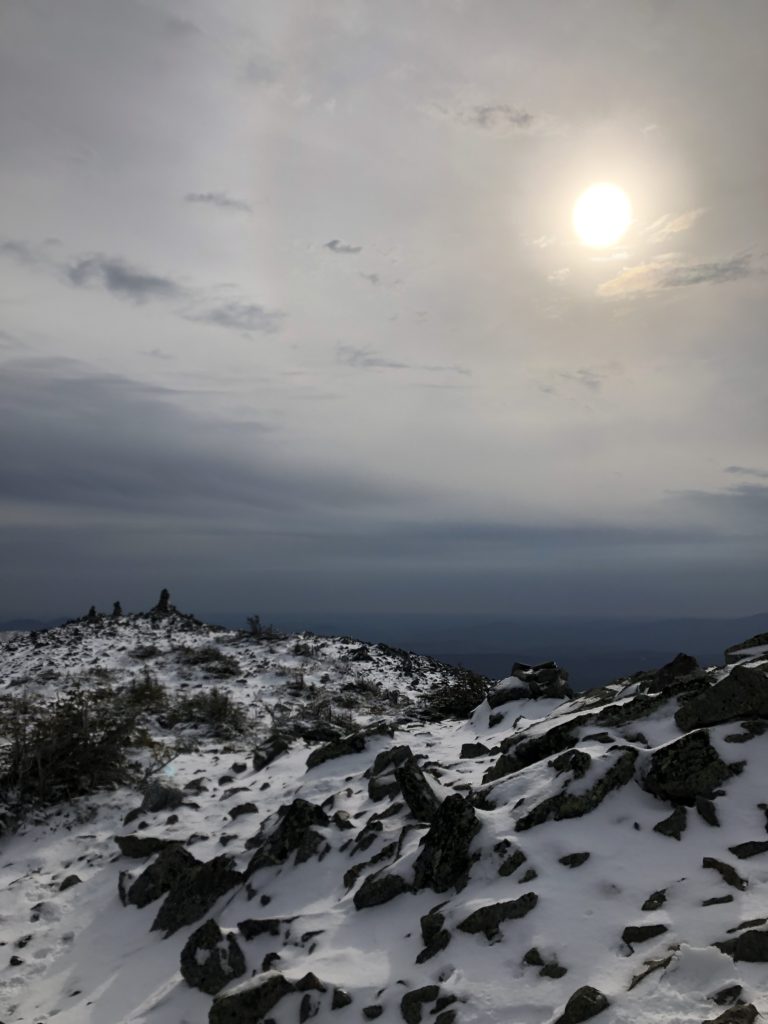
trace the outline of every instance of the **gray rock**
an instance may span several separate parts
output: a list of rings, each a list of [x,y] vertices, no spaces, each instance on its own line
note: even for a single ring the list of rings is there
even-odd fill
[[[489,748],[480,742],[469,742],[462,744],[460,752],[460,758],[465,759],[476,758],[484,756],[490,753]]]
[[[257,836],[245,841],[246,849],[257,848],[246,870],[249,875],[260,868],[285,863],[290,856],[295,853],[295,863],[300,864],[321,853],[328,846],[326,838],[312,826],[328,826],[331,820],[322,808],[298,797],[290,804],[281,806],[277,813],[277,821],[271,818],[265,823]]]
[[[184,848],[178,845],[173,845],[162,850],[159,855],[125,891],[125,903],[142,908],[164,895],[185,876],[200,866],[200,862]]]
[[[651,755],[649,767],[641,783],[644,789],[653,795],[677,804],[694,805],[698,797],[711,798],[714,790],[734,774],[733,770],[723,762],[710,742],[707,730],[698,730],[655,750]]]
[[[677,692],[681,683],[700,678],[703,673],[695,657],[680,652],[674,659],[652,674],[651,678],[643,687],[648,693],[664,693]]]
[[[559,858],[559,863],[570,868],[575,868],[580,866],[588,860],[590,856],[590,852],[577,852]]]
[[[503,922],[524,917],[534,909],[538,902],[538,895],[530,891],[516,900],[501,902],[479,908],[458,924],[459,929],[470,934],[483,933],[490,940],[496,937],[499,932],[499,925]]]
[[[375,1019],[381,1016],[383,1012],[383,1007],[379,1004],[373,1004],[363,1008],[362,1012],[365,1018],[369,1020]]]
[[[258,746],[254,749],[252,761],[254,771],[261,771],[289,749],[289,744],[286,739],[278,735],[274,735]]]
[[[363,751],[366,746],[366,738],[364,732],[354,732],[325,744],[311,752],[306,762],[307,768],[311,769],[327,761],[351,754]]]
[[[234,820],[241,816],[251,814],[258,813],[258,808],[253,802],[245,802],[230,809],[228,813],[230,818]]]
[[[153,923],[152,930],[164,931],[166,938],[183,926],[196,922],[212,908],[219,898],[243,881],[243,875],[233,867],[233,858],[222,854],[205,863],[196,865],[189,871],[180,875],[174,882]]]
[[[115,836],[114,840],[123,856],[135,859],[143,859],[174,845],[178,845],[178,841],[151,836],[144,837],[134,833],[126,836]]]
[[[59,891],[65,891],[72,887],[82,883],[82,879],[76,874],[70,874],[63,879],[59,887]]]
[[[156,779],[149,783],[145,790],[139,811],[152,813],[167,810],[173,810],[182,804],[184,795],[182,790]]]
[[[403,797],[411,812],[417,820],[429,822],[433,821],[438,810],[441,802],[430,786],[424,773],[413,758],[405,761],[395,769],[395,777]]]
[[[747,859],[760,854],[768,852],[768,841],[749,841],[729,847],[729,851],[739,859]]]
[[[717,814],[714,801],[703,797],[697,797],[695,803],[696,809],[702,819],[708,824],[713,827],[720,827],[720,823]]]
[[[736,985],[728,986],[719,990],[709,998],[718,1005],[722,1005],[735,1003],[740,997],[742,990],[742,985]]]
[[[481,828],[473,805],[460,794],[454,793],[447,797],[440,806],[427,833],[422,841],[422,849],[414,864],[414,885],[417,890],[428,887],[439,894],[454,886],[458,892],[465,885],[468,878],[471,864],[469,849],[471,842]]]
[[[737,961],[768,963],[768,931],[763,931],[751,929],[740,933],[736,938],[716,943],[716,947]]]
[[[597,1015],[607,1008],[610,1004],[606,996],[598,990],[590,986],[583,986],[574,992],[567,1002],[563,1012],[554,1024],[578,1024]]]
[[[615,748],[620,752],[614,764],[589,788],[576,794],[572,794],[566,789],[555,795],[544,800],[517,821],[515,827],[517,831],[526,830],[552,819],[557,820],[582,816],[594,810],[605,798],[611,792],[627,784],[634,777],[634,766],[639,752],[632,748]]]
[[[352,1003],[352,999],[348,992],[345,989],[336,987],[334,990],[331,1003],[331,1010],[337,1010],[349,1005]]]
[[[353,901],[357,910],[384,904],[404,893],[410,891],[410,887],[403,878],[395,874],[381,874],[368,876],[353,897]]]
[[[416,963],[424,963],[449,945],[451,937],[450,933],[445,927],[445,916],[439,911],[446,903],[442,903],[420,918],[421,932],[425,947],[416,958]]]
[[[675,721],[682,730],[687,731],[699,727],[719,724],[741,718],[768,716],[768,674],[762,669],[737,664],[731,671],[730,675],[680,707],[675,715]]]
[[[439,985],[431,984],[409,992],[402,997],[400,1004],[401,1015],[406,1024],[421,1024],[423,1004],[435,1002],[440,995]]]
[[[268,1012],[275,1007],[282,998],[295,990],[295,986],[278,971],[271,971],[257,976],[251,985],[231,994],[216,997],[210,1009],[208,1020],[209,1024],[251,1024],[262,1021]]]
[[[622,939],[627,945],[631,946],[648,941],[668,931],[667,926],[660,924],[652,925],[629,926],[625,927],[622,933]]]
[[[649,912],[659,910],[666,902],[667,897],[665,888],[654,892],[646,899],[640,910]]]
[[[657,823],[652,830],[666,836],[671,837],[679,841],[687,826],[687,812],[685,806],[679,806],[666,818]]]
[[[702,861],[702,867],[716,870],[727,884],[741,891],[747,888],[748,882],[739,875],[733,867],[715,858],[709,857],[704,857]]]
[[[726,1010],[715,1018],[710,1018],[702,1022],[702,1024],[752,1024],[758,1016],[758,1012],[756,1008],[753,1004],[744,1004],[732,1007]]]
[[[209,919],[189,937],[181,953],[181,973],[188,985],[214,996],[230,981],[243,975],[247,971],[244,956],[234,935],[228,934],[225,938],[214,920]]]

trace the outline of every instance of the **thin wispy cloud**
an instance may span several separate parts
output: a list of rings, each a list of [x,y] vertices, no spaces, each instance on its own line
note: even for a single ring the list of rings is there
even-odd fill
[[[244,212],[251,212],[251,206],[243,200],[230,196],[225,192],[203,192],[199,193],[188,193],[185,197],[185,201],[190,203],[212,205],[220,208],[236,210]]]
[[[672,236],[688,230],[696,223],[705,212],[705,208],[696,208],[677,216],[664,215],[646,229],[644,234],[648,241],[656,243],[664,242]]]
[[[452,364],[423,364],[407,363],[382,356],[373,350],[347,345],[339,345],[337,349],[337,362],[359,369],[385,369],[408,370],[435,373],[451,373],[467,376],[471,375],[471,371],[467,368]]]
[[[611,298],[647,294],[674,288],[705,284],[720,284],[747,278],[755,272],[752,256],[748,254],[713,262],[697,263],[676,262],[672,259],[659,259],[623,269],[619,274],[600,285],[596,291],[599,296]]]
[[[246,333],[273,333],[277,331],[285,314],[280,311],[268,310],[260,304],[232,301],[194,312],[183,312],[184,318],[196,322],[202,322]]]
[[[482,129],[493,130],[517,129],[530,127],[534,120],[534,116],[527,111],[507,104],[496,104],[475,106],[463,112],[461,119],[465,124],[473,124]]]
[[[768,470],[761,469],[736,465],[726,466],[724,471],[730,474],[748,476],[760,479],[768,479]]]
[[[355,246],[350,244],[344,243],[338,239],[334,239],[326,243],[322,246],[335,254],[346,255],[359,254],[362,250],[362,246]]]

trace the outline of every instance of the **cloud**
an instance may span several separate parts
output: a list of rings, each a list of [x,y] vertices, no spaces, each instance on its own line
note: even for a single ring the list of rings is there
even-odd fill
[[[206,192],[204,193],[188,193],[185,197],[185,202],[213,205],[222,208],[239,210],[245,212],[251,212],[251,206],[245,201],[230,196],[224,192]]]
[[[381,280],[379,274],[375,273],[361,273],[361,277],[368,281],[374,286],[379,285]]]
[[[337,348],[337,358],[340,363],[361,369],[381,368],[403,370],[410,370],[434,373],[454,373],[469,376],[471,372],[466,368],[456,365],[432,364],[414,364],[388,359],[379,355],[372,350],[340,344]]]
[[[576,370],[568,372],[558,372],[557,376],[563,380],[574,382],[592,391],[598,391],[601,387],[603,382],[609,376],[607,372],[586,368],[581,368]]]
[[[464,123],[473,124],[483,129],[496,131],[510,129],[528,128],[534,121],[534,116],[527,111],[505,104],[475,106],[463,112],[461,119]]]
[[[609,298],[654,293],[670,288],[687,287],[694,285],[726,283],[748,277],[755,273],[751,255],[747,254],[709,263],[686,263],[662,258],[632,267],[624,268],[619,274],[600,285],[597,290],[598,295]]]
[[[233,301],[196,312],[182,312],[185,319],[197,322],[203,322],[248,333],[275,333],[285,315],[282,311],[271,311],[258,304]]]
[[[755,468],[745,467],[737,465],[732,465],[725,468],[725,473],[750,476],[760,479],[768,479],[768,470],[764,470]]]
[[[329,249],[332,253],[345,255],[352,254],[356,254],[362,252],[362,246],[355,246],[344,243],[337,239],[334,239],[326,243],[325,243],[323,247]]]
[[[644,233],[648,240],[652,242],[664,242],[671,236],[687,230],[698,220],[705,211],[704,208],[693,209],[675,217],[665,215],[648,227]]]
[[[97,254],[79,260],[64,269],[69,282],[77,287],[86,286],[94,282],[99,283],[108,291],[120,297],[129,299],[138,304],[155,299],[172,299],[182,296],[185,290],[171,278],[157,275],[134,267],[120,259]]]

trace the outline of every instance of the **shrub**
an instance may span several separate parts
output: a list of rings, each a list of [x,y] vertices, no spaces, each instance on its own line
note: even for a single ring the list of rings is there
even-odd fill
[[[198,648],[182,646],[175,649],[179,663],[183,666],[198,667],[204,670],[207,675],[216,678],[227,678],[240,674],[240,665],[236,658],[223,652],[214,645],[206,645]]]
[[[129,780],[132,771],[126,754],[130,747],[138,713],[110,688],[85,689],[75,686],[50,704],[42,704],[26,695],[5,699],[0,707],[0,732],[7,742],[0,752],[0,796],[11,805],[48,804],[86,794],[103,787],[113,787]]]
[[[131,681],[123,691],[123,698],[129,707],[137,709],[138,711],[155,712],[163,709],[168,704],[168,696],[163,686],[149,670],[145,668],[140,679]]]
[[[183,696],[173,703],[164,718],[168,725],[191,725],[208,727],[212,734],[219,737],[227,737],[245,732],[248,726],[248,719],[245,710],[224,691],[214,686],[211,690],[188,696]]]
[[[444,680],[422,699],[422,713],[430,720],[436,721],[445,718],[466,718],[486,698],[491,684],[487,678],[461,666],[453,671],[452,676]]]

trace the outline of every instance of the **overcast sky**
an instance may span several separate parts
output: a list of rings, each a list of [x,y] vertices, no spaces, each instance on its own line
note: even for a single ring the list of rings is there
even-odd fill
[[[210,0],[4,0],[0,6],[0,566],[0,616],[65,614],[120,597],[126,607],[146,606],[164,584],[192,610],[259,610],[267,617],[298,610],[603,614],[746,614],[768,609],[768,374],[766,370],[768,5],[762,0]],[[587,249],[573,234],[572,203],[590,183],[608,180],[627,190],[635,220],[621,242],[604,250]]]

